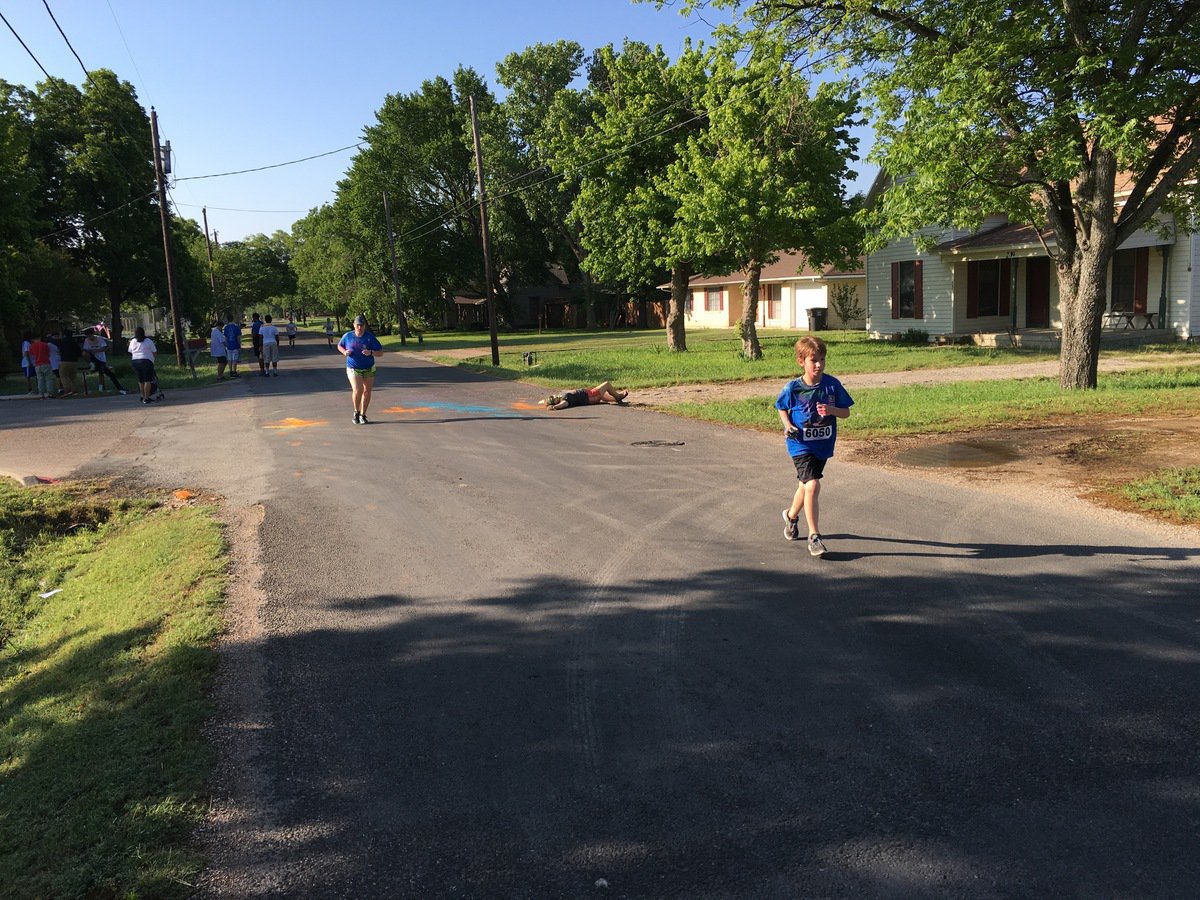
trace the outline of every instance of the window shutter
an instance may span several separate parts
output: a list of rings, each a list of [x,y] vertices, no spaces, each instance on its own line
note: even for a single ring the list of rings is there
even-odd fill
[[[1149,248],[1142,247],[1136,250],[1135,254],[1134,277],[1134,313],[1144,315],[1147,310],[1147,303]]]
[[[998,300],[998,314],[1002,316],[1008,316],[1010,312],[1011,268],[1011,261],[1006,258],[1000,260],[999,271]]]
[[[914,261],[913,265],[914,269],[914,318],[919,319],[924,319],[923,304],[923,261],[918,259]]]
[[[967,293],[967,318],[979,318],[979,263],[971,260],[968,264]]]
[[[894,261],[891,265],[891,319],[899,319],[900,303],[899,291],[900,279],[900,264]]]

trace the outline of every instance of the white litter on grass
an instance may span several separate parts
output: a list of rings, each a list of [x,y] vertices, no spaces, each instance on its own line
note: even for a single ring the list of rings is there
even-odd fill
[[[64,589],[58,588],[49,591],[38,595],[40,598],[45,599],[53,596],[59,593]]]

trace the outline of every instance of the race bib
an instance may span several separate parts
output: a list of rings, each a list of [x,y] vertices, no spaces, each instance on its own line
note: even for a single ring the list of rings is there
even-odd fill
[[[832,438],[833,429],[832,425],[820,425],[818,426],[806,426],[801,431],[801,439],[806,442],[826,440]]]

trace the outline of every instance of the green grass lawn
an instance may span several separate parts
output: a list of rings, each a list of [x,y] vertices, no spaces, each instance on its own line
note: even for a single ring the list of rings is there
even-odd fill
[[[802,332],[767,328],[759,331],[764,359],[751,362],[741,358],[741,342],[732,329],[704,329],[687,334],[688,353],[667,352],[663,331],[634,331],[526,333],[500,335],[500,368],[492,367],[488,334],[476,332],[429,333],[420,349],[436,358],[484,373],[556,387],[591,385],[608,379],[623,388],[641,388],[694,383],[789,379],[796,374],[793,345]],[[819,334],[828,345],[829,371],[839,375],[1002,364],[1058,359],[1055,352],[963,346],[912,346],[872,340],[863,332],[830,331]],[[1194,352],[1200,361],[1200,348],[1174,344],[1164,347],[1130,348],[1119,353],[1153,355],[1157,351]],[[464,359],[438,355],[440,351],[478,349],[479,355]],[[398,336],[382,339],[387,349],[401,349]],[[530,350],[536,354],[536,365],[527,367],[521,355]],[[418,349],[410,340],[407,350]]]
[[[1200,466],[1168,469],[1126,486],[1123,490],[1124,496],[1138,506],[1152,511],[1172,521],[1183,524],[1200,524]]]
[[[208,696],[215,669],[213,644],[221,626],[220,605],[225,576],[224,539],[211,508],[126,499],[106,485],[45,486],[28,490],[0,483],[0,814],[0,882],[7,897],[186,897],[202,864],[190,841],[204,813],[213,755],[200,730],[211,709]]]
[[[1104,375],[1095,391],[1062,391],[1055,379],[1041,378],[995,381],[976,381],[853,390],[854,404],[851,417],[839,423],[839,431],[848,436],[866,438],[905,434],[939,434],[1008,425],[1023,427],[1067,416],[1110,415],[1117,418],[1162,414],[1193,414],[1200,406],[1200,365],[1166,369],[1152,369]],[[779,420],[773,404],[779,385],[773,385],[760,397],[741,400],[675,404],[667,408],[674,413],[693,418],[772,431],[779,430]]]

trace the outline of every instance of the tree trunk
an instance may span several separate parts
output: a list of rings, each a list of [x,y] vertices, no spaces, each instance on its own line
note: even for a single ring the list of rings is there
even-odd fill
[[[743,308],[739,323],[739,331],[742,341],[742,355],[748,360],[760,360],[763,356],[756,329],[756,320],[762,263],[753,260],[745,270],[745,278],[743,284]]]
[[[689,262],[678,262],[672,268],[671,296],[666,325],[668,349],[671,351],[686,352],[685,312],[691,274],[691,266]]]
[[[1102,319],[1107,305],[1108,270],[1115,251],[1116,234],[1115,205],[1112,184],[1115,178],[1116,161],[1110,152],[1098,151],[1093,156],[1091,177],[1086,181],[1090,189],[1080,204],[1087,212],[1087,217],[1081,224],[1073,253],[1064,255],[1059,261],[1058,274],[1063,325],[1060,359],[1060,387],[1067,389],[1088,389],[1097,387],[1098,360]]]
[[[115,284],[110,283],[107,291],[110,307],[110,335],[111,351],[116,352],[118,347],[121,346],[123,329],[121,318],[121,294]]]

